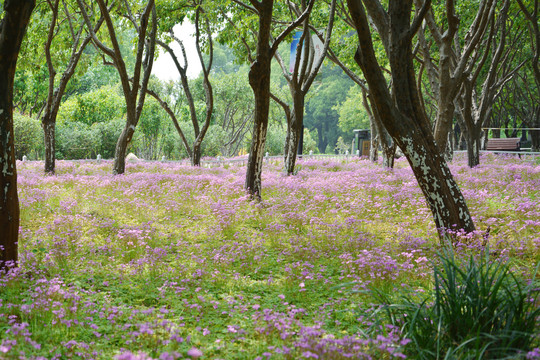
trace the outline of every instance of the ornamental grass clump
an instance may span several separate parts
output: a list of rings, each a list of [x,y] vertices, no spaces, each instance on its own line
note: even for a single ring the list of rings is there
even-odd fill
[[[525,358],[526,354],[538,345],[538,320],[540,313],[538,294],[538,283],[533,275],[532,281],[525,281],[514,274],[508,262],[490,258],[488,250],[476,260],[472,255],[467,263],[461,264],[452,251],[447,250],[438,255],[439,263],[434,265],[434,290],[429,297],[421,299],[411,294],[401,295],[401,301],[391,305],[388,296],[379,291],[374,291],[375,297],[384,304],[378,312],[395,324],[401,327],[403,337],[411,340],[406,349],[411,357],[418,359],[508,359]]]

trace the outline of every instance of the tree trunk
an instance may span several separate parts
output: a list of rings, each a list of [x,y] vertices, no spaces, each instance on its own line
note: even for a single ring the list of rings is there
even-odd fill
[[[301,90],[294,93],[293,100],[293,113],[291,118],[291,122],[290,133],[288,139],[288,144],[285,162],[285,167],[288,175],[294,174],[295,163],[296,161],[296,156],[299,146],[299,142],[302,137],[303,126],[304,104],[304,95]]]
[[[264,154],[264,150],[268,126],[270,82],[270,59],[264,59],[260,58],[251,67],[249,74],[249,81],[254,93],[255,103],[254,122],[253,135],[250,150],[247,169],[245,187],[253,198],[261,198],[261,178]]]
[[[467,145],[468,167],[472,168],[479,165],[480,163],[479,155],[481,147],[481,136],[473,129],[467,129],[466,133],[467,135]]]
[[[0,190],[0,270],[17,265],[18,257],[18,238],[20,215],[17,187],[17,177],[13,127],[13,87],[17,60],[20,48],[35,2],[34,0],[4,0],[4,16],[0,23]]]
[[[370,151],[370,161],[376,163],[378,160],[378,151],[380,135],[379,134],[372,118],[370,117],[371,142]],[[354,152],[352,152],[352,155],[354,155]]]
[[[135,129],[136,125],[132,124],[133,120],[131,118],[129,114],[127,116],[126,125],[123,130],[118,139],[115,150],[115,154],[113,168],[113,175],[123,174],[125,171],[125,160],[128,146],[132,139]]]
[[[382,147],[382,151],[383,159],[382,164],[384,168],[393,169],[394,165],[395,156],[396,150],[396,145],[393,143],[389,144],[385,144],[380,147]]]
[[[389,26],[391,45],[388,52],[392,74],[393,96],[388,91],[385,78],[381,70],[374,51],[369,24],[361,0],[348,0],[349,9],[356,28],[359,41],[359,48],[355,58],[362,70],[370,88],[370,92],[379,115],[388,132],[404,152],[434,217],[435,224],[440,233],[442,241],[447,230],[462,229],[466,232],[472,232],[475,228],[464,198],[435,142],[428,119],[423,112],[416,85],[412,53],[412,38],[416,30],[412,28],[410,22],[412,7],[412,0],[390,0],[388,10]]]
[[[384,126],[372,97],[367,95],[366,91],[363,91],[363,103],[364,107],[368,113],[370,118],[371,127],[375,129],[378,134],[378,139],[381,146],[383,159],[382,164],[384,168],[393,168],[396,149],[395,143],[390,136]]]
[[[56,115],[54,119],[50,116],[44,116],[42,120],[42,124],[44,132],[45,156],[45,174],[54,175],[55,173],[55,129]]]
[[[253,198],[261,199],[261,179],[263,163],[265,142],[267,133],[270,97],[270,85],[271,63],[272,53],[270,45],[270,36],[273,5],[273,0],[259,2],[259,28],[257,44],[257,55],[255,60],[250,67],[249,76],[249,82],[254,94],[255,105],[254,114],[254,125],[246,175],[245,188]]]
[[[198,145],[194,144],[192,152],[191,157],[192,166],[201,166],[201,149],[200,145]]]
[[[536,152],[540,151],[540,131],[538,130],[531,130],[530,132],[531,142],[532,142],[531,146],[531,150]]]

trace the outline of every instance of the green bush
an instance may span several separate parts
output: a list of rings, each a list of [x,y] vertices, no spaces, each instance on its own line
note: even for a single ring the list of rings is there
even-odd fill
[[[16,158],[21,159],[25,155],[30,159],[37,159],[42,158],[44,151],[44,146],[43,131],[39,120],[14,112],[14,126],[15,148]]]
[[[96,132],[92,131],[90,126],[80,123],[72,123],[58,124],[56,131],[56,159],[80,159],[95,158],[97,154],[96,152],[99,142]]]
[[[267,152],[271,155],[280,155],[284,153],[284,149],[286,137],[286,128],[278,125],[273,124],[269,126],[265,146],[265,152]]]
[[[108,122],[114,119],[123,117],[125,113],[125,100],[118,90],[116,86],[104,86],[100,88],[80,95],[72,96],[62,104],[59,110],[57,118],[59,123],[72,122],[78,122],[83,123],[89,126],[96,123],[103,122]]]
[[[434,266],[434,291],[430,296],[419,301],[416,296],[402,295],[399,302],[392,304],[387,295],[375,290],[373,292],[378,300],[384,304],[381,309],[386,318],[394,325],[400,326],[404,337],[412,340],[407,346],[410,355],[417,359],[487,359],[518,358],[528,351],[532,349],[538,329],[537,320],[540,315],[538,304],[538,284],[533,282],[528,284],[511,272],[509,264],[498,260],[491,260],[487,254],[475,260],[472,256],[466,266],[459,266],[452,252],[448,251],[439,255],[440,265]]]

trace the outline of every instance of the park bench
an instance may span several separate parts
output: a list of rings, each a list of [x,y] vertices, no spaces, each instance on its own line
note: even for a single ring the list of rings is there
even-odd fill
[[[520,138],[495,138],[491,139],[488,139],[486,146],[486,151],[520,151],[521,141],[520,143]],[[521,158],[520,154],[517,155]]]

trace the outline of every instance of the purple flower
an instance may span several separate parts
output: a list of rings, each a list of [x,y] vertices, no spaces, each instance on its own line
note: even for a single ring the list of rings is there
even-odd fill
[[[189,350],[188,349],[187,355],[193,358],[198,358],[202,356],[204,354],[200,350],[194,347]]]

